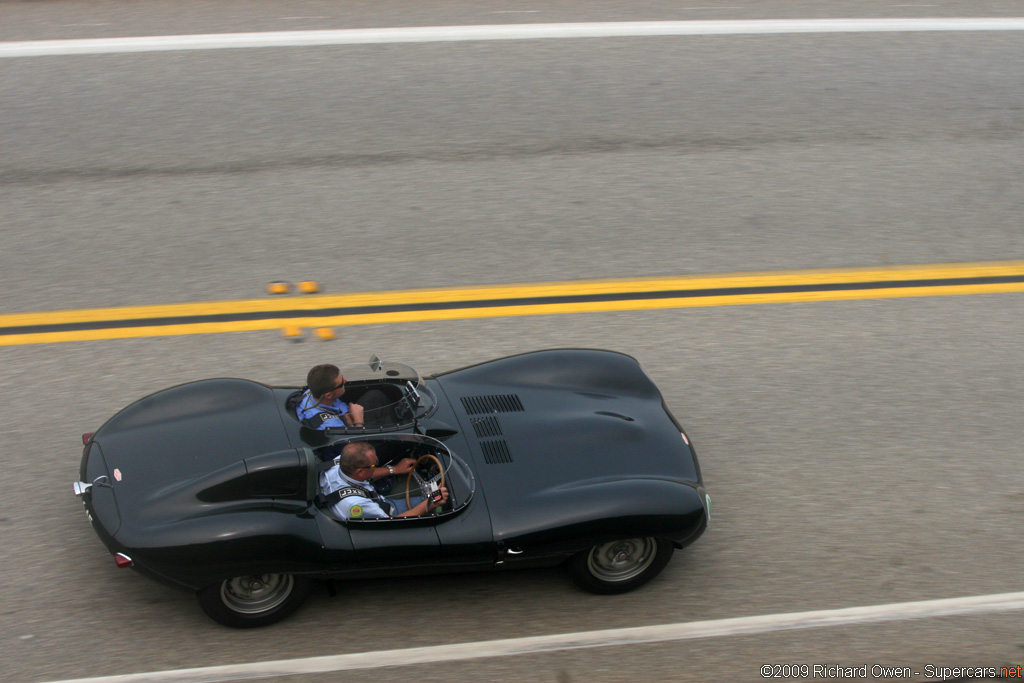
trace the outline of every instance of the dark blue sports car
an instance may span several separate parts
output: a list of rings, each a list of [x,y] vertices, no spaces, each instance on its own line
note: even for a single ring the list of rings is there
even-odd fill
[[[372,359],[366,367],[341,369],[347,381],[346,401],[367,400],[365,427],[318,431],[300,422],[293,407],[302,389],[270,386],[242,379],[209,379],[165,389],[127,406],[85,440],[79,481],[74,484],[94,528],[117,562],[162,582],[195,592],[203,609],[216,621],[235,627],[262,626],[280,620],[301,605],[314,579],[347,579],[565,564],[578,586],[595,593],[620,593],[644,584],[659,573],[675,551],[697,540],[707,526],[711,508],[692,446],[658,390],[634,358],[607,350],[561,349],[522,354],[423,378],[409,366]],[[412,457],[418,462],[412,473],[376,483],[385,497],[404,498],[443,483],[450,498],[429,517],[345,520],[334,517],[317,481],[319,473],[333,466],[342,446],[353,441],[368,441],[375,447],[380,465]]]

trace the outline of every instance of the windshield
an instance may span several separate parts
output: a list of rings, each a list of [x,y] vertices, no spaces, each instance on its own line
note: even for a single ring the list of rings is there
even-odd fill
[[[422,383],[419,373],[412,367],[403,363],[388,361],[382,361],[373,356],[368,364],[341,367],[342,374],[348,382],[375,381],[398,382],[412,381],[415,386]]]
[[[343,367],[341,372],[346,381],[346,388],[342,400],[360,405],[364,411],[364,427],[358,429],[384,431],[408,427],[416,421],[430,414],[436,406],[437,400],[433,392],[423,384],[420,375],[411,366],[401,363],[379,360],[375,355],[367,364]],[[330,428],[328,433],[340,433],[351,432],[354,428]]]

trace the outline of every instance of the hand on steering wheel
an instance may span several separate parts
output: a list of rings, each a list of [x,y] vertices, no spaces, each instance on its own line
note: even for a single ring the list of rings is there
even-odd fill
[[[416,466],[418,461],[411,458],[403,458],[392,466],[394,474],[396,475],[409,474]]]
[[[440,480],[438,483],[439,487],[444,487],[445,483],[444,470],[442,463],[437,457],[431,454],[424,454],[415,460],[412,467],[408,470],[408,476],[406,486],[406,494],[405,498],[407,508],[411,508],[411,487],[413,483],[415,472],[415,468],[422,462],[429,460],[433,461],[436,465],[440,474]],[[429,492],[421,490],[421,493],[425,499]],[[447,495],[442,503],[446,502]],[[401,465],[404,460],[399,463]]]

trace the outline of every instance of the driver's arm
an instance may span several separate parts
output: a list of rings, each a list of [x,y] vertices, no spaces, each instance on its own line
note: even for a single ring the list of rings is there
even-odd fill
[[[429,500],[424,500],[419,503],[407,511],[395,516],[399,518],[424,516],[433,507],[439,507],[445,505],[448,499],[448,492],[447,488],[442,486],[440,490],[442,497],[441,501],[435,504],[431,505]]]
[[[415,461],[411,458],[404,458],[396,464],[390,466],[377,467],[373,469],[371,479],[376,480],[381,479],[393,475],[407,474],[412,470],[415,465]]]

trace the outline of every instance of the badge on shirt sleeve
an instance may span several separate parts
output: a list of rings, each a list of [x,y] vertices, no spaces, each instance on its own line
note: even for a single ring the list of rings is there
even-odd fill
[[[349,510],[350,516],[357,519],[361,517],[363,513],[363,509],[360,505],[356,504],[351,506]]]

